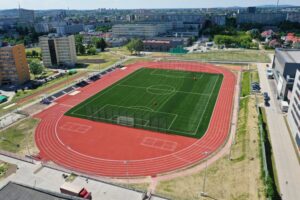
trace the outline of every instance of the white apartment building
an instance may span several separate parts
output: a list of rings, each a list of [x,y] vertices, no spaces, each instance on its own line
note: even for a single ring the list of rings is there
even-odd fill
[[[300,154],[300,71],[298,70],[297,70],[293,88],[292,95],[291,99],[288,113],[287,117],[291,132],[292,132],[292,136],[295,142],[298,149],[298,153]]]
[[[147,38],[159,36],[159,35],[167,33],[168,31],[172,29],[172,24],[170,23],[155,23],[157,24],[149,23],[140,23],[136,24],[125,24],[113,25],[112,30],[114,37],[129,37],[127,38],[136,37]]]
[[[48,36],[43,36],[39,38],[39,45],[42,51],[43,58],[43,62],[46,67],[70,66],[74,66],[76,63],[77,59],[76,55],[75,38],[73,35],[69,36],[63,36],[59,37],[56,35],[50,35]]]

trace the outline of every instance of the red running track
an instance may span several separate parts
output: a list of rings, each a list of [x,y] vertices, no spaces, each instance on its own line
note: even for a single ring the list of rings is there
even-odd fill
[[[226,69],[208,64],[185,62],[144,62],[130,65],[124,70],[119,69],[111,73],[106,75],[101,79],[79,90],[81,92],[74,96],[67,95],[57,100],[55,105],[35,116],[41,120],[36,130],[35,139],[40,152],[40,156],[47,161],[52,161],[57,164],[66,168],[92,175],[114,177],[126,177],[153,176],[181,169],[193,165],[208,156],[205,152],[213,153],[219,149],[226,141],[230,130],[231,117],[236,79],[235,75]],[[223,74],[224,78],[208,129],[204,136],[200,139],[191,138],[180,136],[163,134],[145,130],[137,129],[65,116],[64,113],[71,108],[133,72],[141,67],[145,67],[171,69]]]

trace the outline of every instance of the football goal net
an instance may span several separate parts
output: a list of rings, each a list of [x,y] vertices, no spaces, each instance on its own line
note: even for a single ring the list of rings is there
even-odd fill
[[[132,117],[123,116],[119,116],[118,118],[117,116],[117,123],[124,126],[134,126],[134,118]]]

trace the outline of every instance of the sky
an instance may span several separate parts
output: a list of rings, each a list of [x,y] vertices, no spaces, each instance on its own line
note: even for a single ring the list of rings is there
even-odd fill
[[[109,8],[129,9],[132,8],[201,8],[222,7],[241,6],[245,7],[249,6],[266,5],[276,5],[277,0],[0,0],[0,9],[7,9],[14,8],[18,7],[19,2],[22,8],[31,9],[68,9],[66,8],[75,9],[86,9]],[[289,5],[295,5],[300,6],[300,0],[281,0],[280,4]]]

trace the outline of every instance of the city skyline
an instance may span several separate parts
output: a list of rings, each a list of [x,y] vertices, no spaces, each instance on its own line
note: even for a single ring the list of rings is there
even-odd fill
[[[272,5],[276,5],[277,1],[275,0],[246,0],[242,2],[237,0],[216,0],[208,1],[190,0],[188,4],[185,0],[162,0],[164,1],[156,0],[150,1],[128,0],[124,1],[120,0],[88,0],[84,2],[84,5],[82,5],[82,0],[47,0],[43,1],[29,0],[12,0],[10,1],[0,2],[0,9],[8,9],[17,8],[20,3],[22,8],[39,10],[52,9],[78,9],[76,10],[85,9],[110,8],[126,9],[151,8],[203,8],[224,7],[228,7],[239,6],[244,7],[251,6]],[[287,0],[289,1],[280,2],[280,5],[289,5],[300,6],[300,0]]]

